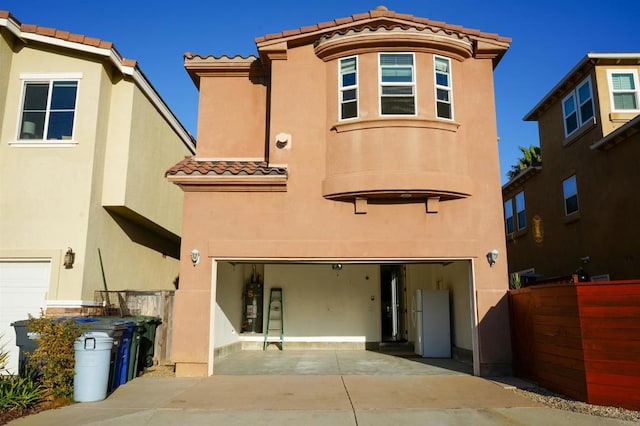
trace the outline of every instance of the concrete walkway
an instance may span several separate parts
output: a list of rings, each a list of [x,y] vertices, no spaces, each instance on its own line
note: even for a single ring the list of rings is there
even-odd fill
[[[229,372],[204,378],[140,377],[120,387],[103,402],[81,403],[16,420],[11,425],[270,425],[333,425],[553,425],[613,425],[629,423],[547,408],[517,395],[504,384],[412,360],[361,351],[326,351],[311,353],[302,350],[276,353],[242,353],[218,364],[218,369]],[[250,370],[249,365],[239,360],[244,357],[246,361],[261,359],[254,371],[270,365],[270,372],[288,363],[293,374],[242,374],[236,368],[243,364]],[[407,368],[381,375],[379,368],[386,369],[395,363]],[[318,374],[329,369],[335,359],[336,367],[345,370],[340,374]],[[377,367],[376,374],[367,374],[365,364]]]

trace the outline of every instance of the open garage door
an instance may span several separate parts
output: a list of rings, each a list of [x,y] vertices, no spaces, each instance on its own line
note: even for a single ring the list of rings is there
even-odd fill
[[[51,261],[8,261],[0,260],[0,345],[4,345],[5,349],[9,351],[9,360],[7,368],[10,373],[18,373],[18,357],[19,351],[16,345],[15,331],[10,324],[16,321],[27,319],[29,314],[39,316],[40,309],[45,307],[46,297],[49,287],[51,272]]]
[[[288,349],[377,349],[394,341],[412,353],[417,331],[411,308],[413,298],[418,288],[449,293],[447,310],[450,316],[443,327],[447,327],[446,334],[450,336],[451,358],[473,364],[473,307],[471,265],[469,260],[431,260],[404,262],[357,261],[342,259],[334,262],[256,261],[218,262],[215,284],[214,353],[225,354],[240,349],[262,349],[264,337],[261,327],[247,328],[248,319],[266,318],[260,310],[267,310],[269,289],[276,287],[284,291],[284,340]],[[387,283],[395,283],[395,297],[391,291],[386,294]],[[386,305],[394,306],[396,316]],[[394,320],[384,323],[385,315]],[[261,302],[254,303],[257,297]]]

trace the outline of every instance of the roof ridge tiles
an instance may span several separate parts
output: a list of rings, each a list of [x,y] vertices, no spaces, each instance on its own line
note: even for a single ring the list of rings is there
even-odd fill
[[[5,10],[0,10],[0,18],[10,19],[15,23],[22,33],[33,34],[71,42],[113,51],[125,66],[134,66],[138,63],[136,60],[124,58],[115,47],[115,45],[110,41],[105,40],[51,27],[41,26],[35,24],[23,23],[10,12]]]
[[[202,175],[208,175],[212,174],[219,175],[287,175],[287,167],[273,167],[269,166],[267,161],[263,161],[247,160],[249,161],[235,160],[230,161],[224,160],[199,160],[195,159],[191,156],[186,156],[184,159],[166,171],[165,175],[171,175],[184,174],[191,175],[196,172]]]
[[[280,33],[282,37],[283,36],[286,37],[300,34],[304,32],[302,28],[298,29],[296,29],[286,30]],[[315,29],[311,31],[306,31],[309,32],[315,31]]]
[[[356,24],[360,21],[364,21],[379,18],[397,19],[412,22],[415,26],[423,25],[437,28],[448,34],[461,33],[476,37],[483,37],[495,39],[499,41],[510,41],[510,38],[500,36],[494,33],[485,33],[476,29],[467,28],[461,25],[449,24],[443,21],[434,21],[427,18],[417,17],[413,14],[399,13],[389,10],[383,6],[379,6],[375,9],[367,12],[353,14],[347,17],[337,18],[332,21],[326,21],[318,24],[305,26],[295,29],[291,29],[276,33],[267,34],[263,36],[254,38],[257,44],[289,37],[310,33],[321,30],[329,30],[333,27],[337,27],[350,24]]]
[[[249,55],[245,56],[239,54],[233,55],[224,54],[220,55],[215,55],[211,54],[205,55],[197,54],[190,52],[185,52],[182,56],[186,59],[197,59],[195,58],[204,59],[209,59],[220,60],[224,59],[233,60],[258,60],[257,56],[253,55]]]

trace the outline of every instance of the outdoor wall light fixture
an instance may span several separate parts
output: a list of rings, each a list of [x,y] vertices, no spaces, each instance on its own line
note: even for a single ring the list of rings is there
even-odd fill
[[[499,254],[498,250],[494,249],[493,249],[486,255],[488,263],[489,263],[490,267],[494,265],[496,262],[498,258]]]
[[[337,264],[332,264],[332,269],[338,271],[340,271],[343,267],[343,265],[339,263],[335,263]]]
[[[75,259],[75,254],[70,246],[64,256],[64,259],[63,264],[66,270],[67,269],[72,269]]]
[[[198,249],[193,249],[191,252],[191,260],[194,267],[199,263],[200,259],[200,253]]]

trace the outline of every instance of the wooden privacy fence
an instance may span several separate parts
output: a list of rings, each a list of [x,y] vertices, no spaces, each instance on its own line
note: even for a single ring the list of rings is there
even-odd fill
[[[173,302],[175,291],[171,290],[151,290],[147,291],[131,290],[121,290],[119,291],[96,291],[94,297],[98,305],[102,307],[102,315],[123,317],[148,316],[158,317],[162,321],[155,330],[154,353],[153,360],[155,364],[164,364],[170,362],[171,358]]]
[[[640,411],[640,280],[629,281],[585,282],[574,284],[546,284],[509,291],[514,372],[518,376],[535,381],[543,387],[592,404],[617,406]]]

